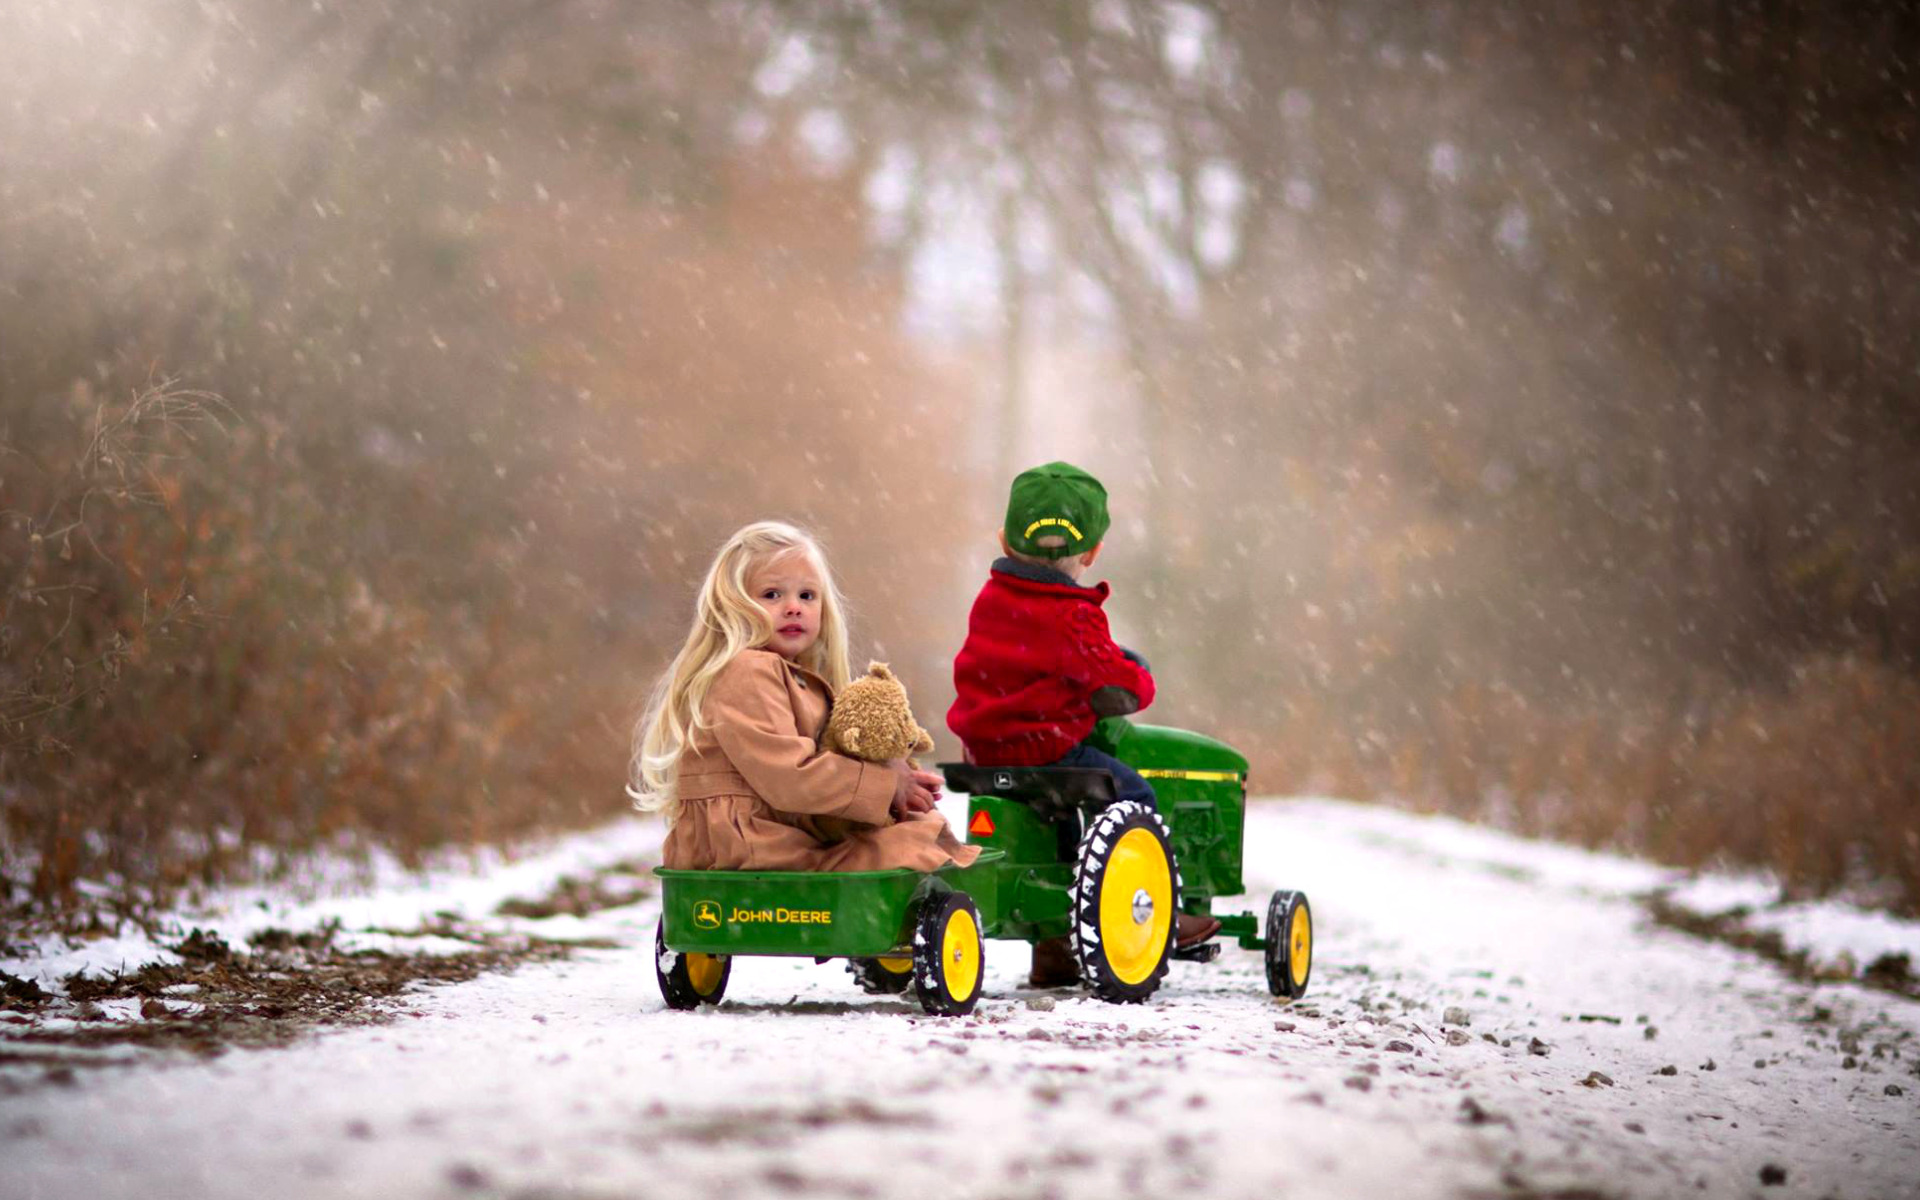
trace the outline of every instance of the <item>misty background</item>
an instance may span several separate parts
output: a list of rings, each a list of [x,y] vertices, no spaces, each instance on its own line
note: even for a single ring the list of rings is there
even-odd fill
[[[854,610],[855,656],[890,659],[949,758],[950,670],[1014,472],[1065,457],[1105,480],[1116,519],[1102,563],[1117,635],[1152,660],[1162,696],[1145,719],[1210,732],[1251,756],[1255,793],[1330,792],[1437,810],[1677,862],[1766,864],[1797,894],[1836,890],[1920,912],[1920,6],[1702,0],[1698,3],[816,2],[12,0],[0,14],[0,852],[11,910],[61,905],[105,878],[141,894],[218,878],[308,847],[488,842],[619,813],[631,719],[687,628],[696,581],[724,535],[748,519],[792,517],[819,532]]]

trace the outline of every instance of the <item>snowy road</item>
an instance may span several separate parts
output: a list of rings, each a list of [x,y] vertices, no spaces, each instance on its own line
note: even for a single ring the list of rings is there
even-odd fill
[[[1288,1007],[1267,997],[1256,956],[1232,948],[1214,965],[1175,964],[1168,986],[1146,1007],[1115,1007],[1057,992],[1050,1010],[1022,985],[1024,946],[989,942],[987,994],[972,1019],[934,1021],[909,1003],[858,994],[837,964],[741,961],[721,1009],[685,1014],[664,1011],[649,968],[652,904],[595,913],[592,929],[622,945],[421,993],[394,1024],[325,1034],[292,1047],[81,1073],[73,1087],[32,1087],[0,1099],[0,1197],[423,1197],[1056,1196],[1387,1197],[1920,1196],[1920,1005],[1850,985],[1801,985],[1753,956],[1649,926],[1630,896],[1663,877],[1658,869],[1357,806],[1292,801],[1258,805],[1250,816],[1247,877],[1256,888],[1304,887],[1315,901],[1318,953],[1310,996]],[[1454,1006],[1471,1020],[1464,1028],[1442,1023]]]

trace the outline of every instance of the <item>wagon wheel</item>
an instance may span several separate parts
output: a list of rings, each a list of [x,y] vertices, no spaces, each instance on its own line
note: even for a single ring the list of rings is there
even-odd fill
[[[911,953],[849,960],[847,968],[862,991],[875,995],[896,995],[904,992],[913,983],[913,961]]]
[[[916,915],[912,949],[913,981],[920,1004],[930,1015],[964,1015],[972,1011],[979,997],[983,964],[983,945],[978,910],[967,893],[957,891],[928,897]]]
[[[664,941],[664,916],[656,929],[655,963],[658,985],[668,1007],[677,1010],[691,1010],[702,1004],[717,1005],[721,1001],[730,977],[731,956],[676,952],[669,949]]]
[[[1166,828],[1152,807],[1128,800],[1110,805],[1095,818],[1081,842],[1072,895],[1072,941],[1082,976],[1096,996],[1111,1002],[1140,1002],[1152,994],[1163,980],[1174,941],[1181,882]]]
[[[1312,963],[1312,914],[1306,895],[1302,892],[1283,890],[1273,893],[1267,913],[1265,935],[1265,963],[1269,988],[1274,995],[1290,999],[1303,995],[1307,987]]]

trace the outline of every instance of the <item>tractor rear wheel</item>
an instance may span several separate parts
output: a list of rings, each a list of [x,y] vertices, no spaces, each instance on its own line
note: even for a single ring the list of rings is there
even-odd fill
[[[1081,842],[1072,895],[1072,942],[1082,977],[1096,996],[1111,1002],[1141,1002],[1155,992],[1163,979],[1174,942],[1181,883],[1167,830],[1154,808],[1129,800],[1110,805],[1094,818]]]

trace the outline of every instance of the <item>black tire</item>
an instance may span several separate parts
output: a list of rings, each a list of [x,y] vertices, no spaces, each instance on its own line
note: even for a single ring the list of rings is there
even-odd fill
[[[1297,998],[1305,993],[1311,973],[1313,932],[1311,909],[1304,892],[1281,890],[1274,893],[1269,903],[1265,931],[1265,963],[1269,989],[1273,995],[1289,999]]]
[[[971,1012],[979,999],[984,972],[984,944],[978,911],[970,897],[961,891],[929,896],[915,917],[912,949],[914,989],[923,1008],[929,1015],[956,1016]]]
[[[864,958],[848,960],[847,969],[860,989],[871,995],[896,995],[904,993],[913,983],[914,975],[911,957],[907,955],[899,970],[892,969],[888,963],[898,961],[892,955],[885,958]]]
[[[1175,917],[1179,909],[1181,879],[1167,829],[1154,808],[1128,800],[1111,805],[1094,817],[1080,843],[1072,895],[1072,945],[1084,981],[1097,997],[1114,1003],[1138,1003],[1150,997],[1162,983],[1176,938]],[[1115,893],[1108,906],[1108,891],[1117,888],[1128,894]],[[1164,922],[1164,937],[1156,936]]]
[[[694,1009],[702,1004],[717,1005],[724,995],[731,973],[731,956],[680,953],[667,948],[664,937],[664,917],[656,928],[655,964],[657,981],[663,998],[669,1008],[682,1011]]]

